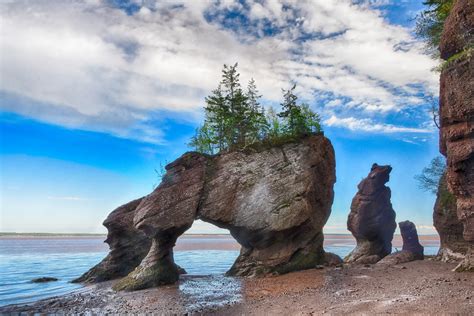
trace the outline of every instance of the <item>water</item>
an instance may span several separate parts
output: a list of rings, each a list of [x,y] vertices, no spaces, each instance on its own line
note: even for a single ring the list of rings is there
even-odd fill
[[[104,237],[64,237],[8,238],[2,237],[0,241],[0,306],[22,303],[27,303],[50,297],[83,290],[83,286],[70,282],[102,260],[108,252],[108,246],[103,243]],[[238,244],[229,236],[220,236],[212,237],[200,236],[190,237],[184,236],[179,239],[174,254],[176,263],[185,269],[191,276],[210,275],[222,275],[230,268],[239,253]],[[344,257],[354,248],[355,242],[350,236],[328,235],[325,239],[325,250]],[[438,249],[437,241],[431,239],[423,243],[425,247],[425,254],[432,255],[437,253]],[[57,282],[41,283],[31,283],[32,279],[45,276],[59,278]],[[185,293],[193,290],[192,285],[180,289]],[[199,276],[187,282],[200,282]],[[395,239],[394,246],[400,248],[399,244]],[[217,282],[222,282],[222,278],[218,277]]]

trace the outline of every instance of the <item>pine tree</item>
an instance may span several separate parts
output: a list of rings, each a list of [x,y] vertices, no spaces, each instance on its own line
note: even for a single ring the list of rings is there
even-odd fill
[[[226,135],[227,142],[229,147],[233,147],[236,145],[245,144],[246,128],[245,122],[247,109],[248,108],[246,95],[243,92],[239,80],[240,75],[237,71],[238,62],[231,66],[224,65],[221,83],[225,94],[225,101],[229,111],[224,119],[228,122],[228,127]]]
[[[301,111],[296,102],[297,96],[293,93],[296,87],[295,83],[292,88],[288,90],[282,90],[283,94],[283,101],[281,104],[283,111],[278,114],[279,117],[283,118],[286,124],[285,128],[287,134],[295,135],[298,134],[299,125],[301,120]]]
[[[271,107],[266,114],[264,109],[259,102],[260,96],[253,78],[249,81],[246,93],[242,90],[239,80],[240,75],[237,71],[237,63],[232,66],[224,65],[222,72],[222,79],[217,88],[206,98],[205,115],[204,125],[197,129],[189,144],[197,151],[210,154],[214,154],[222,151],[245,147],[259,141],[268,140],[272,141],[287,140],[307,134],[321,131],[320,119],[319,115],[311,110],[307,104],[297,105],[297,97],[294,93],[295,85],[289,90],[283,90],[283,100],[281,104],[283,111],[277,114]]]
[[[266,115],[266,119],[268,127],[267,132],[265,136],[270,140],[274,140],[280,137],[282,133],[280,120],[276,112],[273,107],[270,107],[267,112]]]
[[[212,94],[205,99],[206,103],[205,111],[206,113],[205,122],[204,124],[208,126],[207,128],[213,132],[209,134],[213,137],[211,141],[213,145],[217,146],[217,150],[219,151],[223,150],[228,147],[229,143],[229,130],[231,127],[229,121],[230,113],[230,109],[223,94],[221,84],[219,84],[218,88],[212,91]]]
[[[247,95],[248,112],[250,113],[247,114],[248,128],[247,143],[250,144],[262,139],[264,138],[268,128],[267,120],[265,116],[265,112],[264,108],[260,106],[259,100],[261,96],[258,92],[255,81],[253,78],[248,82],[246,97]]]

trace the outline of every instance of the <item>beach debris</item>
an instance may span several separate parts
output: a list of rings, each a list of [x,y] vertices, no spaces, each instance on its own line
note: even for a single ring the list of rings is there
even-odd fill
[[[374,163],[368,176],[359,183],[357,193],[353,198],[347,224],[348,228],[356,239],[357,243],[356,248],[343,260],[347,263],[370,264],[375,263],[387,255],[391,253],[393,235],[396,228],[395,213],[390,202],[391,194],[390,188],[384,185],[389,181],[389,175],[392,169],[390,166],[381,166]]]

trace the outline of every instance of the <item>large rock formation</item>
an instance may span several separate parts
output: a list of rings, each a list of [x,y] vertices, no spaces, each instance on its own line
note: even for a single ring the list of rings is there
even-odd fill
[[[474,152],[474,55],[473,51],[474,35],[474,2],[470,0],[457,0],[445,23],[440,45],[440,52],[443,59],[448,60],[442,71],[440,81],[440,152],[447,157],[447,172],[446,177],[449,189],[456,197],[457,214],[463,225],[463,238],[471,244],[465,259],[457,269],[458,271],[469,270],[474,271]]]
[[[463,239],[463,225],[457,216],[456,201],[453,195],[447,190],[445,176],[443,176],[439,182],[437,196],[434,208],[433,221],[435,227],[440,237],[440,248],[438,254],[438,256],[441,260],[447,262],[463,260],[468,249],[469,243]]]
[[[240,255],[228,273],[229,275],[250,276],[271,273],[283,273],[295,270],[311,268],[329,261],[334,262],[334,256],[324,253],[322,229],[330,214],[333,197],[333,186],[335,182],[335,160],[332,145],[323,135],[312,135],[297,141],[272,147],[230,152],[212,156],[191,152],[184,155],[166,167],[166,173],[160,186],[152,193],[141,200],[134,211],[133,228],[145,234],[152,243],[151,247],[137,243],[135,247],[147,249],[148,254],[132,272],[114,286],[119,290],[135,290],[174,282],[178,279],[179,269],[173,261],[173,248],[178,237],[190,227],[196,218],[229,230],[232,235],[242,246]]]
[[[140,204],[143,198],[140,198],[119,207],[111,212],[103,224],[108,230],[108,235],[105,242],[109,244],[110,250],[109,254],[98,264],[73,282],[86,282],[90,283],[110,280],[125,276],[131,272],[142,260],[148,252],[151,244],[151,239],[147,237],[144,233],[136,229],[133,224],[133,220],[137,206]]]
[[[355,249],[345,258],[345,262],[350,263],[375,263],[387,255],[391,253],[393,235],[396,228],[395,213],[390,202],[391,194],[390,188],[384,185],[389,181],[389,175],[392,169],[390,166],[381,166],[373,164],[369,175],[358,184],[358,191],[352,201],[351,208],[347,223],[348,229],[356,239],[357,245]]]
[[[417,232],[416,227],[413,222],[407,221],[402,221],[404,222],[399,222],[399,226],[403,242],[402,250],[388,255],[376,264],[385,264],[392,265],[397,264],[404,263],[416,260],[424,260],[424,247],[420,244]]]

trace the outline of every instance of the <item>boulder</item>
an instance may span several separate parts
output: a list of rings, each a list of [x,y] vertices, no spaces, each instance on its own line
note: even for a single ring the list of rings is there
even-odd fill
[[[408,221],[402,221],[404,222],[399,222],[399,226],[403,242],[402,250],[388,255],[378,262],[377,264],[382,264],[393,265],[397,264],[404,263],[416,260],[424,260],[424,247],[420,244],[417,232],[416,227],[412,222]]]
[[[448,262],[459,261],[464,259],[470,243],[463,239],[463,226],[457,215],[456,201],[454,196],[447,190],[445,176],[443,175],[438,186],[437,197],[434,207],[433,220],[434,225],[440,237],[440,248],[437,256],[443,261]]]
[[[369,175],[358,184],[358,191],[352,201],[351,207],[351,211],[348,218],[347,226],[355,238],[357,242],[356,248],[344,259],[345,262],[350,263],[370,264],[375,263],[387,255],[391,253],[393,235],[396,228],[395,213],[390,202],[391,194],[390,188],[384,185],[389,181],[389,175],[392,169],[390,166],[381,166],[373,164]]]
[[[115,290],[134,290],[173,283],[179,279],[180,269],[173,261],[173,248],[178,237],[190,227],[196,218],[228,230],[241,246],[241,253],[227,274],[239,276],[255,276],[269,274],[278,274],[315,267],[326,264],[339,264],[342,260],[335,255],[323,252],[323,227],[329,217],[333,200],[333,186],[335,182],[335,160],[333,146],[322,133],[276,145],[264,145],[239,151],[232,151],[212,156],[191,152],[185,154],[166,167],[166,173],[160,185],[149,195],[139,201],[133,211],[133,227],[144,235],[151,246],[136,243],[134,247],[146,249],[147,255],[129,274],[114,285]]]
[[[141,202],[143,198],[140,198],[125,204],[112,211],[103,223],[108,230],[108,234],[105,242],[109,244],[110,250],[109,254],[98,264],[78,278],[71,282],[95,283],[115,279],[128,275],[131,271],[137,267],[149,251],[151,244],[151,239],[147,237],[144,233],[136,229],[133,223],[136,208]]]
[[[35,278],[30,281],[33,283],[41,283],[54,282],[60,280],[54,277],[41,277],[39,278]]]
[[[440,53],[443,58],[450,61],[442,70],[440,80],[440,152],[447,157],[447,167],[446,178],[449,191],[453,193],[456,199],[457,215],[463,225],[463,235],[465,240],[469,242],[469,247],[464,264],[460,265],[457,271],[474,270],[472,263],[474,259],[470,257],[474,252],[474,200],[474,70],[474,54],[472,50],[472,44],[474,40],[474,3],[469,0],[457,0],[445,23],[440,45]],[[470,46],[471,50],[466,49]]]

